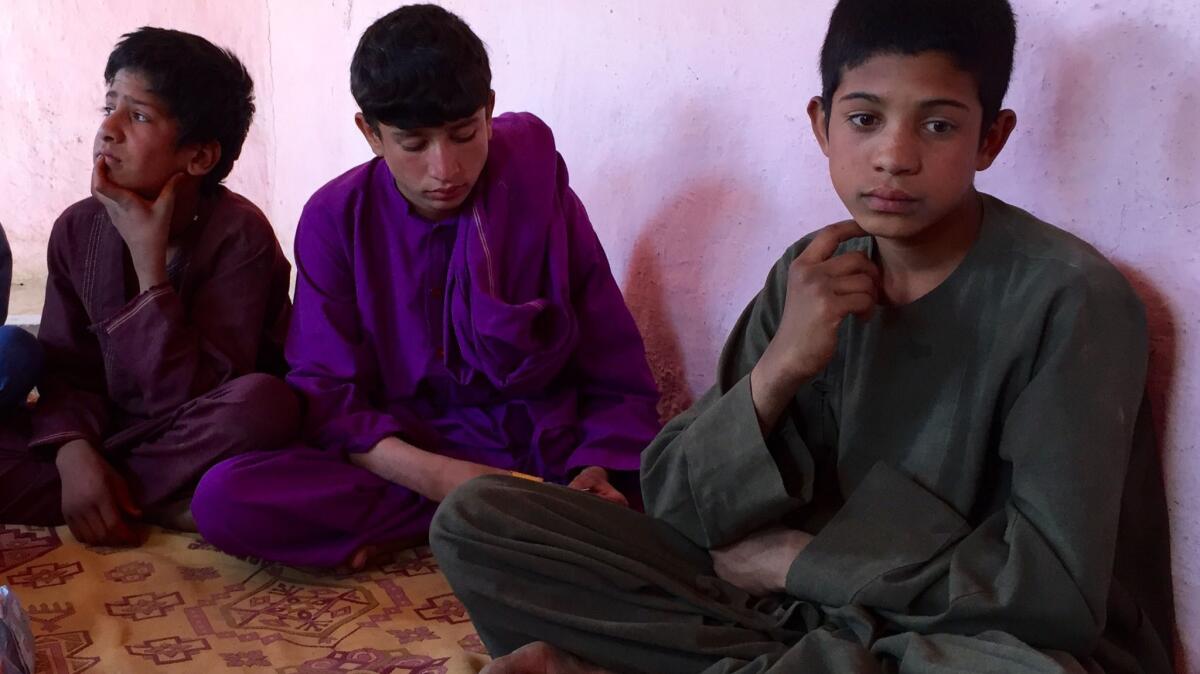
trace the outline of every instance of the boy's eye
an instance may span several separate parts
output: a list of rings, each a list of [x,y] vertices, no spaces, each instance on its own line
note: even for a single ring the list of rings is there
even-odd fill
[[[142,113],[138,112],[134,112],[132,115],[135,120],[139,122],[148,122],[150,121],[149,117]]]
[[[400,145],[401,149],[407,152],[422,152],[426,147],[426,142],[422,141],[415,142],[401,143]]]
[[[954,124],[945,120],[932,120],[925,123],[925,128],[932,133],[939,135],[948,134],[956,128]]]
[[[875,115],[868,113],[856,113],[849,116],[848,120],[852,126],[861,129],[869,129],[878,125],[879,120]]]
[[[458,143],[467,143],[474,139],[476,136],[477,131],[473,128],[469,133],[457,135],[452,135],[451,138],[454,141]]]
[[[100,109],[102,116],[106,117],[112,114],[114,107],[109,105],[105,105]]]

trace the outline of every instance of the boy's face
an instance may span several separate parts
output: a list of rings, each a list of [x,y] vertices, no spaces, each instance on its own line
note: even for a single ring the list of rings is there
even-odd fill
[[[886,238],[915,239],[939,225],[953,224],[969,206],[975,173],[990,166],[1013,128],[1015,116],[1005,110],[981,143],[982,108],[973,76],[957,67],[949,56],[934,51],[913,55],[880,54],[843,73],[842,81],[832,97],[827,125],[819,97],[809,103],[809,113],[817,139],[829,161],[831,177],[837,193],[859,225],[870,234]]]
[[[492,130],[492,106],[490,102],[470,116],[436,127],[403,129],[378,122],[378,134],[366,121],[360,112],[356,117],[357,124],[376,155],[384,159],[399,190],[419,215],[433,221],[442,220],[455,214],[469,196],[486,163]]]
[[[148,81],[137,71],[121,69],[108,84],[102,111],[104,116],[94,139],[93,162],[103,156],[111,182],[150,199],[156,196],[169,178],[175,173],[188,170],[192,153],[177,144],[179,128],[177,120],[170,112],[165,102],[150,90]]]

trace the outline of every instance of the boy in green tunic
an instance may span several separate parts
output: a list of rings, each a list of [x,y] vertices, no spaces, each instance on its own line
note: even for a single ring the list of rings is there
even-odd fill
[[[853,219],[824,228],[789,248],[736,324],[720,360],[717,383],[694,407],[671,422],[643,454],[642,477],[648,516],[576,492],[504,478],[483,478],[467,483],[442,504],[430,535],[437,557],[496,660],[488,674],[515,672],[1170,672],[1166,619],[1143,611],[1157,599],[1132,576],[1129,560],[1153,547],[1152,531],[1127,526],[1139,496],[1153,452],[1142,402],[1148,351],[1143,308],[1124,278],[1102,255],[1082,241],[974,188],[975,173],[991,166],[1016,125],[1015,113],[1000,109],[1012,69],[1015,23],[1007,0],[841,0],[834,11],[822,55],[823,92],[807,108],[835,187]]]

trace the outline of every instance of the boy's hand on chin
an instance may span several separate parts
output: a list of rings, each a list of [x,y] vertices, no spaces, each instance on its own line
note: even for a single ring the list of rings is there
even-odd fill
[[[867,234],[857,223],[851,221],[829,226],[821,230],[790,266],[785,303],[778,330],[769,347],[780,350],[793,378],[802,381],[818,374],[828,363],[836,350],[838,328],[844,319],[853,313],[867,318],[878,300],[880,276],[879,268],[864,254],[856,251],[837,255],[836,250],[842,242]]]
[[[92,195],[101,202],[129,250],[143,292],[156,285],[167,282],[166,263],[169,237],[176,196],[175,191],[183,177],[184,173],[177,173],[170,177],[155,200],[148,201],[136,193],[113,183],[108,174],[108,168],[102,156],[94,163],[91,187]]]
[[[820,373],[830,361],[836,350],[839,326],[846,317],[853,314],[868,318],[879,299],[880,270],[867,256],[857,251],[836,255],[840,243],[867,234],[856,222],[848,221],[822,228],[789,267],[784,305],[777,330],[751,373],[751,392],[761,428],[765,434],[772,429],[801,384]]]

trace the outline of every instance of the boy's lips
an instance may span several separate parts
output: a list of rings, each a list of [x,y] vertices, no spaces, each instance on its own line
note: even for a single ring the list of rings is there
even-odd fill
[[[450,187],[433,190],[427,190],[426,193],[431,199],[441,201],[452,200],[464,194],[466,189],[466,185],[458,185]]]
[[[919,201],[916,197],[902,190],[892,188],[880,187],[864,193],[863,197],[868,207],[875,211],[885,213],[905,214],[910,213],[915,209]]]

